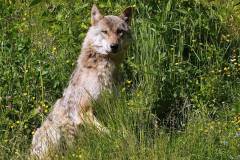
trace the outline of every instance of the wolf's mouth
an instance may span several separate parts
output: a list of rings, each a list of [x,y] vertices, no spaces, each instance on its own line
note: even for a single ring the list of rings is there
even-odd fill
[[[116,54],[118,51],[118,49],[112,49],[111,53]]]
[[[107,54],[117,54],[118,52],[118,50],[113,50],[109,51],[106,51]]]
[[[115,49],[111,48],[113,49],[108,49],[102,50],[102,52],[100,53],[105,54],[117,54],[119,51],[118,47],[117,49]],[[100,49],[104,47],[100,45],[94,45],[95,49]]]

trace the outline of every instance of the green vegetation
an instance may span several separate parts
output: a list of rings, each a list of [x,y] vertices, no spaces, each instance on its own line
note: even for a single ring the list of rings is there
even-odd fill
[[[82,127],[81,131],[75,145],[63,155],[58,155],[59,159],[160,159],[179,160],[186,159],[199,160],[217,160],[224,159],[236,160],[240,158],[240,36],[240,7],[237,1],[178,0],[151,0],[147,1],[127,0],[112,0],[88,1],[58,0],[48,1],[34,0],[23,3],[16,0],[2,0],[0,6],[0,159],[26,159],[29,151],[32,135],[39,126],[49,112],[51,107],[67,85],[70,76],[81,48],[82,41],[89,26],[90,18],[90,8],[94,2],[107,14],[118,14],[127,6],[132,5],[136,8],[132,24],[133,39],[124,64],[122,66],[124,81],[119,87],[120,94],[117,98],[106,94],[105,98],[95,105],[97,117],[111,130],[111,135],[104,135],[89,127]]]

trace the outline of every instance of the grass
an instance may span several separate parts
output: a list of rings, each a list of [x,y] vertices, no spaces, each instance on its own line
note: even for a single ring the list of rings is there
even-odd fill
[[[47,1],[35,0],[23,2],[8,0],[0,4],[0,137],[0,159],[27,159],[32,136],[34,132],[51,110],[51,107],[67,85],[70,76],[81,48],[81,43],[89,26],[91,5],[95,3],[107,14],[118,14],[127,6],[132,5],[136,8],[132,24],[133,39],[122,68],[123,81],[119,87],[119,97],[106,94],[102,100],[95,104],[96,115],[111,131],[111,135],[104,135],[89,127],[82,127],[74,146],[70,148],[62,155],[56,155],[57,159],[168,159],[172,160],[183,159],[203,160],[210,159],[240,159],[240,138],[240,49],[240,24],[239,7],[236,1],[230,1],[182,0],[138,1],[134,0],[124,1],[105,0],[95,1]]]

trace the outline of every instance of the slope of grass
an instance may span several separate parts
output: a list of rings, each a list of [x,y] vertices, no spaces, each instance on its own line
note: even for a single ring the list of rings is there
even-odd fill
[[[68,81],[81,48],[81,43],[89,26],[91,5],[95,3],[107,14],[118,14],[126,7],[132,4],[136,8],[132,24],[133,38],[124,63],[121,68],[124,81],[119,87],[119,96],[115,97],[107,94],[94,106],[97,116],[111,131],[110,135],[99,133],[94,129],[89,127],[82,127],[74,146],[62,155],[56,155],[56,159],[182,159],[239,159],[240,153],[240,117],[239,113],[240,105],[240,47],[240,25],[239,8],[236,1],[214,1],[210,2],[203,0],[177,0],[143,1],[129,0],[109,1],[105,0],[97,1],[48,1],[34,0],[25,3],[10,0],[0,3],[0,125],[0,159],[26,159],[28,155],[32,134],[51,110],[51,106],[61,94]]]

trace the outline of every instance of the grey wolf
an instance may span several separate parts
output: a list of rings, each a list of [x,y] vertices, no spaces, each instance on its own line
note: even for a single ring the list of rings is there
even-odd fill
[[[79,126],[85,124],[89,124],[97,128],[99,131],[108,132],[108,129],[101,125],[101,124],[93,114],[92,102],[98,100],[102,92],[106,90],[112,91],[118,75],[118,68],[124,57],[124,53],[129,43],[128,41],[130,37],[130,24],[132,12],[132,7],[126,8],[120,16],[115,16],[111,15],[103,16],[94,4],[91,11],[91,25],[87,33],[82,45],[81,53],[77,61],[77,65],[71,76],[68,86],[64,91],[63,96],[55,102],[52,110],[43,123],[40,128],[38,128],[33,136],[31,151],[31,156],[37,159],[48,159],[49,155],[60,147],[62,139],[65,139],[67,143],[71,144],[73,142],[78,130]]]

